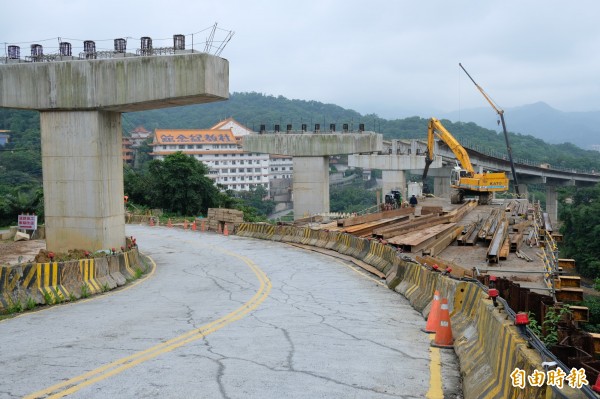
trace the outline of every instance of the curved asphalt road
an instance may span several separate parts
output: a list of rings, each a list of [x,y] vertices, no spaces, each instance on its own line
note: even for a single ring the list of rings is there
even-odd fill
[[[458,367],[453,353],[429,348],[430,336],[418,330],[426,323],[403,297],[389,290],[377,280],[336,259],[279,243],[173,229],[130,225],[126,231],[136,237],[142,252],[152,257],[158,266],[152,275],[132,286],[84,301],[63,305],[0,322],[0,398],[27,397],[126,398],[406,398],[441,397],[442,373],[445,397],[460,397]]]

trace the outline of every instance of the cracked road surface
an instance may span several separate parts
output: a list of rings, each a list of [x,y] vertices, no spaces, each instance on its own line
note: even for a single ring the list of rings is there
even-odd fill
[[[460,397],[457,361],[452,352],[441,352],[442,372],[439,372],[438,349],[430,349],[430,336],[419,331],[425,322],[403,297],[389,290],[372,277],[361,274],[339,260],[279,243],[164,228],[128,225],[127,234],[136,236],[141,252],[152,257],[157,265],[155,272],[140,284],[83,301],[59,306],[0,322],[0,397],[156,398],[405,398],[442,397],[440,373],[444,375],[443,387],[447,397]]]

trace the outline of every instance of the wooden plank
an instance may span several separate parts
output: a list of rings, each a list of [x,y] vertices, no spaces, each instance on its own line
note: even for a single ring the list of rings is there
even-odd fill
[[[584,322],[588,322],[589,320],[589,307],[570,305],[569,309],[571,312],[573,321]]]
[[[409,234],[392,238],[388,240],[388,243],[398,246],[401,246],[404,251],[414,253],[434,243],[438,238],[442,236],[450,229],[457,225],[455,222],[446,224],[434,226],[424,230]]]
[[[409,214],[401,217],[392,219],[374,221],[374,222],[357,225],[341,229],[345,232],[357,236],[371,236],[374,229],[380,228],[396,223],[401,220],[405,220],[409,218]]]
[[[389,211],[381,212],[365,215],[357,216],[345,219],[338,220],[338,226],[348,227],[351,226],[371,222],[376,220],[392,218],[397,216],[401,216],[410,214],[414,214],[415,208],[401,208]]]
[[[383,236],[384,234],[392,232],[397,229],[400,229],[413,224],[417,225],[422,222],[428,220],[433,220],[438,217],[432,214],[428,215],[422,216],[392,224],[386,227],[383,227],[379,229],[374,230],[372,233],[380,238],[384,238]]]
[[[580,288],[581,284],[581,277],[577,276],[559,276],[560,284],[561,287],[565,287]]]
[[[450,220],[450,216],[443,216],[439,217],[433,217],[429,219],[425,220],[415,220],[406,224],[406,225],[399,227],[381,234],[381,237],[387,240],[396,236],[407,234],[417,230],[421,230],[446,223]]]
[[[431,256],[436,256],[445,249],[462,233],[463,227],[461,226],[457,226],[453,229],[450,229],[444,236],[437,239],[436,243],[427,249],[423,250],[423,254],[427,254]]]
[[[571,301],[578,302],[583,301],[583,290],[580,288],[562,288],[556,291],[556,298],[558,302]]]
[[[566,269],[575,269],[576,267],[576,263],[575,259],[558,259],[558,266],[563,268]]]

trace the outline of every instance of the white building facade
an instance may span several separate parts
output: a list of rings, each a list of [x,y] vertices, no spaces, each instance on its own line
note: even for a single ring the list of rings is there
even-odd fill
[[[291,179],[293,171],[293,160],[291,156],[275,155],[270,155],[270,179]]]
[[[221,126],[219,129],[199,130],[157,129],[154,136],[152,155],[154,159],[161,159],[170,154],[180,151],[204,163],[209,169],[209,177],[226,189],[237,191],[248,191],[259,186],[264,187],[268,192],[270,188],[269,181],[270,170],[268,154],[249,153],[243,151],[231,128],[224,130]]]

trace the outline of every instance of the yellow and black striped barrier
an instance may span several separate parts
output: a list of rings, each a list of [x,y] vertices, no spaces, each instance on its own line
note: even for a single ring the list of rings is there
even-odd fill
[[[15,304],[25,305],[31,301],[38,305],[58,303],[105,291],[126,283],[127,278],[136,278],[136,269],[141,265],[137,248],[126,252],[105,257],[61,262],[33,263],[0,267],[0,312],[10,311]]]

